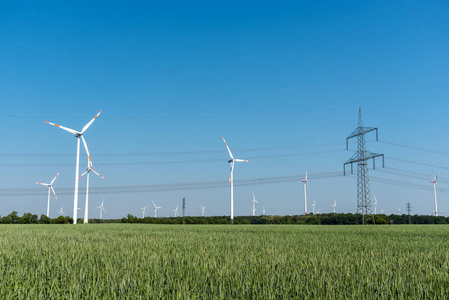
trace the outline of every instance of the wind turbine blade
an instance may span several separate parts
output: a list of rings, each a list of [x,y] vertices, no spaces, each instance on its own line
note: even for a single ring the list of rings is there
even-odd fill
[[[231,158],[231,159],[235,159],[234,158],[225,140],[223,136],[222,137],[222,138],[226,146],[228,151]]]
[[[106,211],[104,207],[102,207],[102,209],[104,212],[105,214],[106,212]]]
[[[92,172],[100,177],[105,180],[107,179],[101,175],[95,171],[96,170],[91,169]]]
[[[234,161],[232,161],[231,164],[231,171],[230,175],[229,184],[230,184],[233,174],[234,168]]]
[[[156,207],[156,206],[153,200],[152,202],[155,209]]]
[[[85,150],[87,154],[88,158],[88,165],[89,167],[93,167],[92,164],[92,163],[89,151],[87,145],[87,144],[83,136],[81,136],[82,141],[85,148]]]
[[[77,135],[75,134],[80,134],[80,132],[74,130],[60,125],[56,124],[46,121],[43,121],[46,123],[60,128],[71,133]]]
[[[84,126],[81,132],[82,135],[90,126],[100,114],[103,111],[101,110],[91,121]]]
[[[51,182],[50,185],[52,185],[58,176],[60,172],[59,171]]]
[[[87,174],[90,170],[89,169],[87,170],[82,174],[78,177],[80,178]]]
[[[58,200],[58,199],[55,192],[53,187],[51,185],[50,187],[56,200],[57,202]]]
[[[47,186],[50,186],[50,184],[43,183],[37,182],[35,182],[35,184]]]
[[[241,162],[249,162],[249,160],[238,159],[234,159],[234,161]]]

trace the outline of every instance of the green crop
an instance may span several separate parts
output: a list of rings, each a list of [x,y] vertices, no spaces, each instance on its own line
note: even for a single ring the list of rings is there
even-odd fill
[[[304,299],[311,298],[334,299],[415,299],[424,298],[449,299],[449,226],[442,225],[390,226],[354,226],[222,225],[193,225],[189,226],[129,224],[91,224],[81,225],[0,225],[0,299]]]

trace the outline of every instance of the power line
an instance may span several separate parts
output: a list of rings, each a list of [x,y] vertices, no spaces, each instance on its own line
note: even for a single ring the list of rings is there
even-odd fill
[[[385,112],[379,111],[380,110],[370,109],[368,108],[366,109],[374,112],[391,116],[398,118],[399,118],[412,121],[421,123],[433,126],[437,126],[447,128],[449,128],[449,126],[445,125],[443,125],[426,121],[415,119],[407,117],[397,115]]]
[[[160,116],[162,115],[154,116],[102,116],[102,119],[189,119],[212,118],[218,118],[241,117],[262,117],[271,116],[294,115],[300,115],[313,113],[332,112],[345,110],[349,106],[330,109],[312,110],[306,111],[294,112],[290,111],[278,112],[270,112],[250,113],[228,114],[220,114],[198,115],[185,115],[180,116],[170,115]],[[0,117],[5,118],[39,118],[43,119],[47,118],[58,119],[87,119],[91,116],[68,116],[36,115],[2,115]]]
[[[401,144],[392,142],[384,141],[380,141],[381,143],[391,145],[409,149],[411,149],[426,152],[442,155],[447,156],[449,156],[449,153],[445,152],[438,151],[422,148],[414,146],[406,145]]]
[[[134,156],[152,156],[175,155],[196,155],[218,153],[222,153],[226,152],[222,150],[201,150],[187,151],[165,152],[151,152],[129,153],[99,153],[95,154],[95,157],[104,156],[123,156],[127,157]],[[291,146],[273,147],[253,148],[235,149],[234,152],[253,152],[264,151],[285,150],[289,150],[293,149],[321,147],[335,146],[342,145],[342,143],[329,143],[327,144],[319,144],[299,145]],[[44,154],[40,153],[0,153],[0,157],[66,157],[71,157],[75,155],[71,153],[62,154],[64,153],[48,153]]]
[[[114,193],[132,193],[153,192],[201,189],[222,188],[228,188],[228,180],[223,181],[213,181],[193,182],[158,184],[136,185],[113,186],[101,187],[91,187],[89,193],[95,194]],[[236,186],[243,186],[265,184],[270,184],[292,182],[299,182],[303,175],[293,175],[289,176],[269,177],[261,178],[243,179],[236,181]],[[0,188],[0,197],[35,196],[42,196],[42,190],[37,188]],[[339,170],[335,172],[326,172],[311,174],[308,176],[316,180],[343,176]],[[73,187],[58,187],[58,195],[71,195],[73,191]]]
[[[153,165],[178,164],[201,163],[221,162],[225,159],[218,158],[216,159],[207,159],[185,160],[161,161],[147,161],[131,162],[109,163],[98,163],[94,166],[130,166]],[[342,149],[338,150],[317,151],[311,152],[301,152],[285,154],[259,156],[249,157],[250,160],[266,159],[286,157],[292,157],[306,155],[316,155],[339,152],[343,152],[345,150]],[[2,163],[0,166],[5,167],[50,167],[48,166],[57,167],[72,166],[72,164],[62,163],[24,163],[20,164],[14,163]]]

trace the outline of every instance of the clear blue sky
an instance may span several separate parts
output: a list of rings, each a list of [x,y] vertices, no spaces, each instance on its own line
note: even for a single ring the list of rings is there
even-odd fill
[[[236,164],[235,180],[302,175],[309,169],[311,194],[320,212],[329,212],[335,195],[339,212],[356,212],[356,176],[315,178],[313,174],[342,171],[342,165],[356,150],[354,142],[345,152],[345,138],[356,128],[358,107],[362,107],[365,125],[379,128],[380,142],[374,143],[374,134],[367,136],[368,150],[385,154],[386,169],[369,170],[372,176],[371,189],[385,213],[404,212],[407,200],[411,202],[414,213],[431,214],[433,209],[432,171],[440,175],[439,209],[449,216],[449,186],[447,129],[449,62],[449,3],[442,1],[163,1],[29,1],[2,1],[0,5],[0,85],[2,140],[0,154],[0,216],[14,211],[41,214],[46,212],[46,189],[35,185],[34,181],[49,182],[57,172],[62,172],[53,187],[60,195],[57,204],[52,198],[50,214],[55,218],[62,203],[68,215],[72,215],[76,141],[70,134],[43,122],[48,121],[79,130],[99,111],[104,111],[85,134],[95,167],[107,180],[91,177],[90,217],[99,216],[97,207],[104,196],[107,218],[119,218],[128,214],[140,215],[139,207],[154,201],[163,208],[157,213],[169,217],[185,195],[188,215],[201,215],[200,205],[206,205],[206,215],[229,215],[229,187],[167,191],[184,182],[190,188],[200,186],[192,183],[226,182],[229,175],[228,155],[220,136],[225,137],[236,157],[252,160],[247,164]],[[235,186],[235,215],[250,215],[252,189],[268,214],[303,214],[303,188],[300,182],[279,179],[279,183]],[[84,205],[84,183],[82,179],[80,186],[80,208]],[[147,187],[142,191],[132,185],[156,185],[162,191]],[[88,164],[82,150],[81,171]],[[414,148],[430,149],[437,152],[422,151]]]

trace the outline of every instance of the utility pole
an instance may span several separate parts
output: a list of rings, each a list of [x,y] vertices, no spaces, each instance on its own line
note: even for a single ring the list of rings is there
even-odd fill
[[[345,167],[347,164],[351,164],[351,174],[353,174],[353,163],[357,163],[357,214],[362,214],[362,224],[365,224],[365,215],[372,215],[374,222],[374,216],[372,213],[372,208],[370,188],[368,167],[366,162],[370,159],[373,159],[373,169],[375,169],[375,157],[382,157],[382,164],[384,168],[384,154],[374,153],[367,151],[366,148],[365,134],[376,130],[376,141],[378,141],[378,128],[368,127],[364,127],[363,122],[361,108],[359,108],[358,126],[346,139],[346,150],[348,150],[348,140],[357,137],[357,152],[348,160],[344,164],[344,176],[345,174]]]
[[[412,210],[410,202],[408,202],[406,206],[406,210],[409,217],[409,224],[411,224],[411,214]]]
[[[183,211],[183,218],[182,221],[184,225],[185,223],[185,195],[183,198],[183,203],[182,207]]]

